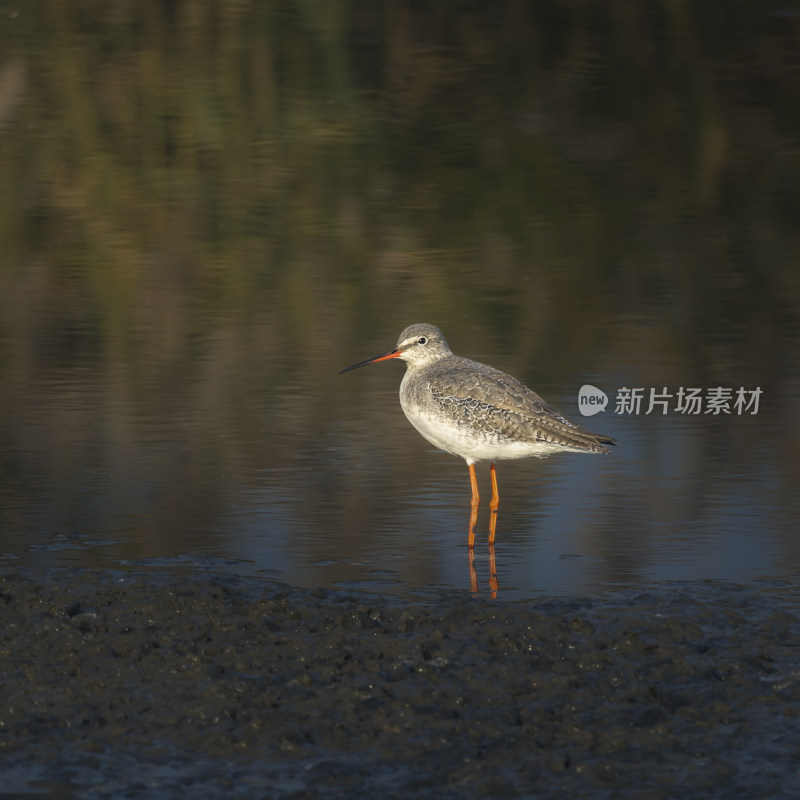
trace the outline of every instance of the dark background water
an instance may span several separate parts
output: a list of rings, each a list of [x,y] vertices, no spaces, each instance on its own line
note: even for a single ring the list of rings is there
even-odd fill
[[[337,369],[390,348],[406,324],[439,324],[454,350],[513,373],[575,419],[578,387],[588,382],[609,392],[610,406],[584,424],[620,440],[613,456],[501,462],[497,560],[501,597],[581,592],[658,580],[779,578],[800,573],[797,532],[800,449],[800,7],[783,3],[617,4],[514,2],[431,4],[364,2],[43,2],[0,3],[0,553],[6,561],[104,566],[197,564],[274,575],[296,585],[343,585],[406,593],[432,584],[467,588],[468,479],[463,461],[432,451],[403,418],[396,395],[403,368],[392,362],[338,377]],[[720,387],[762,389],[758,414],[615,414],[614,398],[621,387]],[[482,509],[476,550],[481,588],[487,583],[486,508]],[[488,472],[479,468],[482,491],[488,497]]]

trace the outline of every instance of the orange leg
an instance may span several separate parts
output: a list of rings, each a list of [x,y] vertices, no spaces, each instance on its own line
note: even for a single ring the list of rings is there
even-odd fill
[[[480,500],[474,464],[468,464],[472,494],[471,505],[471,512],[468,539],[468,547],[471,551],[474,548],[475,528]]]
[[[488,542],[491,547],[494,543],[499,503],[499,498],[495,466],[492,461],[490,470],[492,489],[492,498],[490,502],[490,507],[491,511],[490,518],[490,529]]]

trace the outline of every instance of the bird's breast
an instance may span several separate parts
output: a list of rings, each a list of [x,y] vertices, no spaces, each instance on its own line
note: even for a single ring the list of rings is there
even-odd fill
[[[434,385],[417,376],[409,380],[407,373],[401,385],[400,396],[401,407],[411,423],[421,435],[439,449],[465,459],[469,463],[486,460],[500,460],[547,455],[557,449],[545,442],[527,440],[517,434],[511,418],[505,423],[497,418],[502,411],[472,397],[457,397],[441,394]]]

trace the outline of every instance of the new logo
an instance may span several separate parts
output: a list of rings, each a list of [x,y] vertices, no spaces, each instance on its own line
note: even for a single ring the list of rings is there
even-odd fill
[[[591,416],[604,411],[608,402],[608,397],[602,390],[592,385],[587,384],[580,387],[578,398],[578,405],[580,413],[584,416]]]

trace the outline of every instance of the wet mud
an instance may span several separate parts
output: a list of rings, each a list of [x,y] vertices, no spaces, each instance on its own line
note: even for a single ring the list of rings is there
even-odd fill
[[[207,798],[425,797],[648,798],[788,798],[800,795],[800,591],[792,582],[745,587],[726,584],[694,584],[625,591],[586,599],[548,599],[506,603],[454,593],[416,600],[325,590],[302,590],[275,583],[215,573],[172,574],[5,568],[0,573],[0,797],[122,797],[187,796]]]

